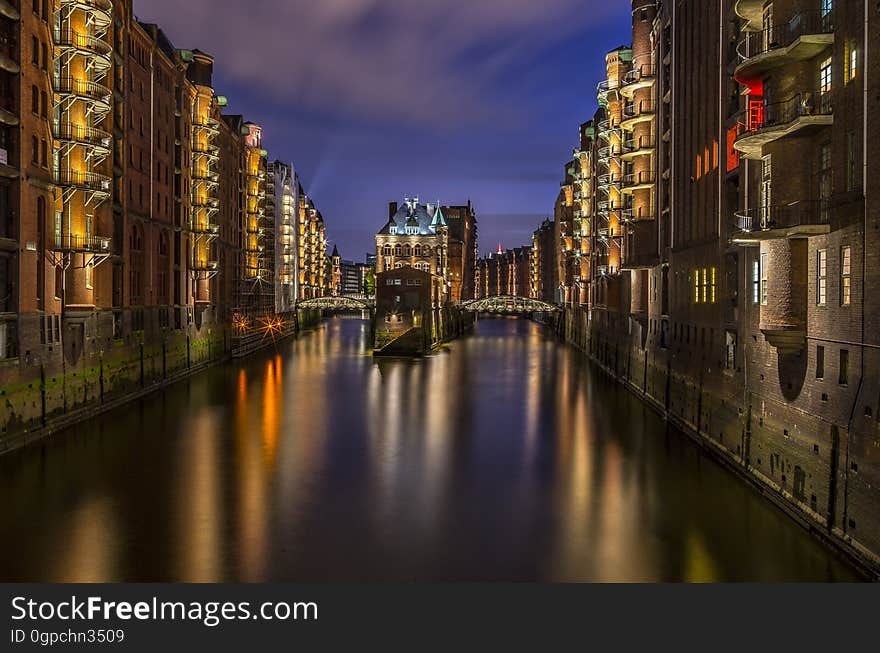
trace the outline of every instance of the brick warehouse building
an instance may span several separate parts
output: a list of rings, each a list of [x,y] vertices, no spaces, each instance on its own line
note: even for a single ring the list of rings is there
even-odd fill
[[[227,349],[232,315],[248,311],[271,312],[280,304],[290,307],[290,291],[276,294],[275,285],[292,281],[290,235],[308,234],[308,261],[293,261],[293,265],[308,265],[314,280],[309,296],[320,296],[326,287],[323,221],[310,199],[304,212],[287,210],[283,239],[277,230],[279,204],[269,198],[269,168],[260,127],[237,116],[222,115],[227,100],[214,89],[212,56],[199,51],[177,49],[158,26],[137,21],[130,0],[60,0],[28,3],[6,1],[0,4],[0,314],[0,383],[9,390],[0,418],[4,430],[19,431],[96,400],[164,376],[171,370],[212,358]],[[303,196],[298,178],[287,190],[298,203]]]
[[[880,114],[880,96],[868,91],[880,81],[880,64],[868,52],[880,36],[880,11],[873,2],[728,0],[665,2],[634,0],[632,42],[606,56],[607,77],[599,86],[599,108],[575,151],[575,165],[567,163],[561,203],[578,205],[575,193],[580,190],[580,214],[556,210],[562,226],[558,245],[568,336],[619,378],[737,468],[763,484],[799,517],[871,564],[880,561],[880,454],[877,421],[880,403],[880,347],[876,328],[880,313],[869,290],[880,269],[869,253],[877,250],[879,184],[870,168]],[[571,272],[578,218],[587,242],[580,248],[591,264]],[[586,299],[575,282],[578,271],[588,276]]]

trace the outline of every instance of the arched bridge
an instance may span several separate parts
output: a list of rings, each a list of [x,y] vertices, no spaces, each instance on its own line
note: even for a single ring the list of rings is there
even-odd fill
[[[529,298],[513,296],[494,296],[460,303],[460,308],[465,311],[480,313],[490,313],[506,315],[519,315],[543,312],[547,313],[560,311],[560,307],[538,300]]]
[[[342,296],[337,296],[333,297],[322,297],[299,301],[296,305],[297,308],[307,310],[311,309],[318,310],[350,310],[367,311],[372,310],[374,306],[371,300]]]

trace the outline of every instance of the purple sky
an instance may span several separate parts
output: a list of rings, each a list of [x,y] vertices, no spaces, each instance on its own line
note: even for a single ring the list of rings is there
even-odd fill
[[[271,157],[293,161],[325,218],[329,239],[338,245],[343,257],[361,260],[374,246],[373,236],[387,218],[387,203],[409,195],[453,205],[472,199],[478,214],[481,253],[525,243],[542,218],[551,214],[565,163],[577,141],[577,127],[595,112],[595,85],[603,76],[603,54],[629,39],[630,2],[622,0],[135,0],[135,10],[141,20],[159,23],[178,48],[205,50],[216,57],[215,87],[229,98],[228,113],[239,113],[264,126],[264,141]]]

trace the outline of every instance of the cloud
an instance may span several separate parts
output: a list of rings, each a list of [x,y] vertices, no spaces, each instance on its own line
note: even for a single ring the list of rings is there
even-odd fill
[[[301,109],[419,126],[482,121],[512,109],[504,104],[500,80],[523,66],[544,49],[620,11],[609,2],[591,3],[586,0],[303,0],[250,0],[246,2],[219,0],[135,0],[143,19],[160,23],[180,48],[199,48],[215,55],[224,80],[283,103],[293,103]]]

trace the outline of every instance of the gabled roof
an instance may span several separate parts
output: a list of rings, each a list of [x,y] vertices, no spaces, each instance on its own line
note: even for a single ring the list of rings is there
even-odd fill
[[[438,227],[446,227],[446,221],[439,207],[434,205],[419,203],[417,199],[407,199],[387,222],[377,235],[390,235],[392,226],[396,228],[396,234],[404,235],[407,228],[418,228],[418,236],[434,236]]]

